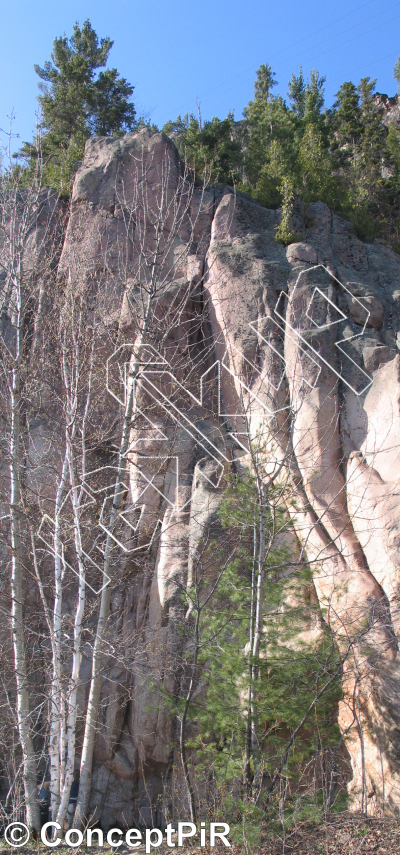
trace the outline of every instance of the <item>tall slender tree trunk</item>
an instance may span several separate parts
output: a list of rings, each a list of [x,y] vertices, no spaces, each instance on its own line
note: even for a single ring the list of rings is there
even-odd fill
[[[253,533],[253,554],[251,580],[251,597],[250,610],[249,633],[249,653],[250,657],[249,674],[248,702],[246,726],[245,747],[245,777],[244,784],[247,792],[250,790],[252,777],[251,763],[252,729],[252,703],[253,657],[254,632],[255,616],[254,611],[256,600],[256,566],[257,560],[258,538],[257,522],[254,518]]]
[[[188,711],[194,691],[197,666],[200,643],[199,634],[199,626],[201,609],[197,595],[195,627],[194,638],[194,653],[192,665],[190,681],[182,713],[180,732],[180,754],[182,767],[185,781],[187,796],[189,804],[190,818],[191,822],[196,823],[196,811],[194,791],[191,783],[187,761],[186,750],[186,724]]]
[[[71,779],[74,770],[76,737],[77,703],[77,697],[81,659],[82,627],[85,607],[86,589],[86,574],[81,540],[79,491],[76,483],[71,439],[67,428],[67,454],[72,492],[72,498],[74,521],[74,533],[75,549],[78,561],[79,575],[79,581],[78,598],[74,622],[74,643],[71,673],[68,695],[68,714],[66,738],[66,759],[64,780],[59,808],[56,819],[62,826],[66,816],[68,804]]]
[[[62,729],[64,713],[64,706],[61,665],[61,635],[63,562],[62,558],[60,510],[66,484],[68,465],[67,455],[65,453],[60,481],[57,492],[55,506],[54,551],[54,573],[55,591],[53,611],[53,669],[51,695],[51,714],[49,747],[51,786],[51,804],[52,816],[56,818],[59,807],[62,784],[64,759],[62,755]]]
[[[37,834],[40,830],[40,815],[37,794],[37,780],[36,759],[31,731],[31,727],[24,632],[23,603],[24,590],[22,552],[20,524],[21,508],[20,471],[20,424],[21,390],[22,326],[20,284],[20,275],[17,286],[16,341],[11,386],[11,424],[10,447],[10,495],[12,568],[11,575],[11,621],[17,689],[17,713],[19,733],[23,756],[23,776],[27,825]]]
[[[264,484],[258,480],[259,520],[257,570],[257,579],[255,593],[255,606],[253,639],[250,690],[250,707],[251,729],[250,741],[251,747],[251,755],[254,765],[254,788],[258,787],[260,783],[259,779],[260,771],[260,755],[259,736],[257,704],[258,690],[260,649],[262,632],[263,586],[265,555],[265,523],[266,501],[266,492]]]

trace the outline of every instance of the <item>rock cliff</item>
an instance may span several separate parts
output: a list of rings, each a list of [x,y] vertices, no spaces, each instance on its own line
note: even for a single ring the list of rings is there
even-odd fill
[[[242,452],[240,441],[241,421],[245,407],[252,437],[267,427],[271,437],[270,467],[288,459],[296,497],[295,525],[298,542],[312,568],[315,592],[324,620],[330,623],[342,649],[361,626],[366,633],[347,675],[338,714],[353,772],[348,787],[356,800],[363,789],[370,812],[400,811],[399,755],[400,751],[399,587],[400,577],[400,257],[377,242],[369,246],[357,240],[349,224],[318,202],[293,212],[293,228],[299,240],[286,248],[274,240],[280,214],[219,185],[213,190],[194,192],[190,210],[199,212],[194,244],[175,266],[163,303],[163,319],[192,287],[175,323],[154,334],[148,346],[148,370],[140,389],[139,406],[144,419],[132,430],[127,504],[145,505],[147,511],[128,530],[137,538],[130,552],[126,532],[124,558],[118,562],[111,605],[110,632],[115,647],[104,676],[102,715],[95,747],[91,809],[98,809],[104,827],[138,820],[156,825],[163,819],[154,806],[174,784],[173,723],[159,693],[160,686],[173,695],[178,689],[182,641],[182,590],[190,576],[196,545],[213,523],[221,489],[221,475]],[[108,385],[98,393],[99,420],[108,425],[110,444],[123,415],[112,363],[115,342],[126,348],[135,335],[134,299],[127,300],[125,281],[132,287],[140,274],[133,259],[121,258],[127,207],[120,201],[132,194],[132,162],[139,156],[148,164],[143,174],[150,204],[166,146],[172,158],[171,187],[181,169],[173,145],[166,137],[142,132],[119,139],[94,138],[87,143],[84,160],[76,177],[59,269],[60,278],[79,281],[96,315],[100,305],[104,323],[104,366],[109,366]],[[81,663],[81,707],[85,705],[85,680],[90,674],[90,648]],[[177,258],[187,238],[183,224],[169,251]],[[168,453],[162,461],[162,442],[168,439]],[[138,547],[150,543],[143,559]],[[103,448],[102,465],[109,465]]]

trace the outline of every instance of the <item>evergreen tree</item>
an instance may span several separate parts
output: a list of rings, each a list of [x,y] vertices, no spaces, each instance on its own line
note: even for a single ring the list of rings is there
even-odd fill
[[[381,120],[380,114],[374,99],[376,79],[371,81],[369,76],[361,80],[357,89],[360,99],[360,109],[362,130],[360,150],[365,164],[371,169],[376,169],[377,166],[381,164],[383,150],[387,135],[387,131]]]
[[[324,77],[320,77],[319,72],[314,69],[310,72],[310,77],[304,89],[304,120],[306,124],[313,123],[311,124],[319,125],[321,121],[321,115],[324,102],[324,86],[326,78]]]
[[[332,685],[316,704],[319,732],[313,735],[307,727],[299,733],[286,768],[291,787],[314,752],[336,746],[340,739],[336,718],[336,704],[341,691],[338,654],[328,633],[322,632],[312,643],[306,643],[301,635],[316,618],[309,571],[301,565],[289,575],[283,570],[296,562],[288,533],[292,527],[285,504],[292,502],[290,491],[279,485],[270,486],[265,496],[263,531],[267,547],[261,572],[264,578],[262,604],[262,639],[259,654],[254,656],[251,641],[255,631],[256,579],[254,544],[260,542],[260,504],[255,475],[244,472],[229,478],[219,510],[223,533],[220,541],[209,542],[199,556],[199,567],[186,594],[198,632],[196,644],[198,669],[188,717],[196,723],[196,736],[190,728],[185,745],[197,754],[192,769],[197,782],[211,780],[218,812],[209,818],[234,817],[253,820],[259,818],[257,803],[265,809],[259,785],[263,777],[270,781],[287,747],[289,736],[301,722],[315,695],[315,681],[333,675]],[[318,808],[313,798],[301,806],[301,795],[298,790],[293,797],[294,812],[316,816]],[[247,749],[252,720],[257,719],[257,751]],[[230,544],[235,544],[235,557],[224,566],[227,537]],[[194,654],[194,638],[188,646],[189,662]],[[222,568],[216,581],[215,566]]]
[[[396,63],[393,70],[393,75],[397,82],[398,86],[398,91],[400,95],[400,55],[397,59]]]
[[[332,139],[333,147],[336,152],[336,159],[342,163],[346,162],[353,156],[354,150],[360,139],[362,131],[361,114],[359,99],[359,95],[355,86],[352,82],[344,82],[336,95],[336,100],[333,106],[332,120],[333,140]]]
[[[288,85],[288,97],[291,102],[291,108],[299,119],[304,118],[305,108],[305,89],[306,89],[304,77],[302,72],[302,68],[301,66],[298,78],[293,73]]]
[[[284,151],[281,143],[274,138],[271,142],[266,154],[266,161],[262,166],[260,170],[260,175],[252,194],[259,202],[267,207],[276,208],[280,206],[282,201],[282,190],[283,184],[286,178],[287,165]]]
[[[133,129],[135,122],[135,109],[131,99],[133,88],[125,79],[120,77],[116,69],[107,69],[96,75],[99,69],[105,66],[113,43],[108,36],[99,40],[88,19],[81,28],[76,21],[71,39],[65,36],[54,39],[51,61],[46,61],[43,67],[35,65],[35,70],[40,79],[38,100],[41,108],[43,133],[42,142],[42,151],[46,165],[44,179],[62,192],[68,192],[71,178],[78,160],[82,158],[85,142],[93,134],[120,134]],[[21,153],[32,158],[36,149],[26,142]]]
[[[93,84],[93,90],[92,109],[89,118],[90,130],[92,134],[102,136],[115,135],[119,136],[132,130],[135,124],[135,109],[130,100],[133,93],[133,88],[125,79],[120,77],[118,71],[114,68],[101,72]]]
[[[191,114],[186,114],[182,120],[180,114],[175,121],[168,121],[162,130],[172,137],[182,158],[187,160],[190,166],[196,170],[197,174],[203,178],[206,172],[211,183],[220,182],[230,185],[239,180],[242,157],[240,141],[235,132],[235,126],[233,114],[229,113],[226,119],[220,120],[215,117],[200,127],[199,121]]]
[[[288,104],[281,96],[272,94],[277,81],[270,65],[266,62],[257,69],[253,98],[244,109],[244,120],[235,123],[231,114],[223,122],[215,117],[202,127],[193,114],[166,124],[164,130],[171,135],[181,154],[202,174],[207,163],[211,182],[236,183],[238,189],[250,194],[266,207],[284,209],[276,237],[285,243],[294,238],[290,229],[290,219],[295,197],[306,203],[322,200],[352,223],[360,239],[386,238],[395,249],[399,246],[400,224],[400,189],[399,132],[393,123],[385,127],[375,95],[375,81],[364,77],[358,86],[349,81],[344,82],[337,93],[332,109],[324,110],[324,78],[314,68],[306,81],[301,67],[297,76],[293,73],[288,85]],[[394,75],[400,86],[400,56],[394,68]]]
[[[389,126],[386,144],[389,161],[395,183],[400,191],[400,130],[393,121]]]
[[[297,133],[298,120],[294,112],[289,109],[281,96],[274,97],[271,93],[271,87],[274,83],[269,64],[258,68],[254,100],[243,110],[246,123],[244,139],[245,159],[244,168],[246,181],[242,189],[252,193],[266,206],[275,207],[279,205],[280,195],[278,189],[281,183],[282,176],[296,170],[298,142]],[[281,163],[277,163],[276,154],[279,149]]]
[[[278,85],[278,83],[275,79],[275,72],[272,71],[271,66],[268,64],[262,64],[256,72],[256,79],[254,87],[254,97],[255,101],[260,101],[267,102],[271,96],[271,91],[274,86]]]
[[[298,118],[306,123],[320,124],[322,110],[324,103],[324,91],[325,77],[320,77],[319,72],[314,69],[311,70],[310,79],[305,82],[301,67],[298,78],[293,73],[288,85],[288,97],[291,102],[291,108]]]
[[[325,147],[323,137],[319,129],[310,122],[304,133],[299,150],[299,161],[301,185],[299,189],[303,202],[325,201],[330,207],[335,206],[338,197],[337,182],[332,173],[332,162],[328,152]]]

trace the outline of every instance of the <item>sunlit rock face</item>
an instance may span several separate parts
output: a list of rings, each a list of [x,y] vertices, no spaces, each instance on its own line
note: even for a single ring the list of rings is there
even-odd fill
[[[400,570],[400,331],[400,257],[382,245],[360,243],[347,223],[321,203],[308,205],[306,220],[295,210],[293,231],[302,239],[286,248],[274,240],[280,212],[267,210],[248,197],[221,186],[204,194],[196,187],[189,209],[197,231],[188,252],[183,251],[191,230],[182,223],[169,252],[175,254],[163,300],[163,318],[180,300],[181,308],[170,328],[162,325],[152,335],[148,353],[149,371],[139,384],[138,405],[143,417],[132,427],[127,504],[146,508],[124,533],[126,550],[117,562],[109,632],[114,647],[104,675],[101,717],[95,750],[91,803],[105,828],[121,823],[160,824],[166,800],[183,799],[178,757],[174,752],[174,720],[162,694],[175,698],[183,686],[186,607],[181,594],[192,578],[198,544],[218,535],[218,508],[230,462],[243,452],[239,440],[246,414],[252,436],[268,430],[270,438],[270,472],[287,456],[297,498],[295,527],[313,572],[316,598],[342,649],[371,621],[364,647],[358,643],[347,668],[338,716],[353,769],[349,787],[357,808],[362,789],[370,812],[400,811],[399,753],[400,749],[399,592]],[[171,193],[182,169],[174,146],[165,136],[142,131],[119,140],[91,139],[75,182],[59,271],[66,280],[76,279],[104,314],[104,366],[112,356],[115,341],[127,351],[136,334],[134,299],[127,300],[127,284],[137,281],[141,237],[136,229],[130,258],[123,249],[127,210],[134,191],[133,165],[141,158],[149,205],[155,204],[161,164],[169,151]],[[104,393],[98,395],[98,421],[107,427],[109,445],[118,438],[124,408],[107,390],[104,371]],[[84,712],[90,668],[90,645],[82,662],[81,708]],[[166,236],[173,227],[172,219],[164,224]]]

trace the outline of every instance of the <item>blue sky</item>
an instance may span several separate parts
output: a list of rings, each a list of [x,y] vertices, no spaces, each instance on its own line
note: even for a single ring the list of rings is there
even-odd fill
[[[15,112],[14,130],[22,140],[31,138],[35,122],[37,78],[32,65],[50,58],[53,38],[62,34],[71,35],[74,21],[89,18],[99,36],[110,36],[114,41],[109,63],[135,86],[134,100],[138,111],[160,126],[180,113],[197,110],[196,99],[200,102],[203,120],[216,115],[223,119],[231,109],[239,119],[244,106],[252,96],[256,67],[268,61],[275,71],[279,85],[275,91],[285,95],[292,70],[297,73],[301,64],[306,75],[314,67],[326,76],[326,104],[330,105],[341,82],[351,79],[357,84],[361,76],[378,77],[377,90],[393,96],[397,90],[391,71],[400,50],[400,3],[392,0],[341,0],[328,4],[315,0],[274,0],[126,0],[71,0],[68,4],[59,0],[3,0],[1,5],[0,54],[0,128],[7,126],[9,113]]]

